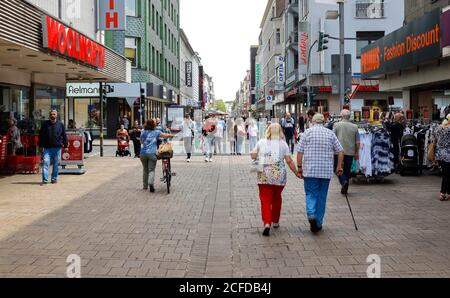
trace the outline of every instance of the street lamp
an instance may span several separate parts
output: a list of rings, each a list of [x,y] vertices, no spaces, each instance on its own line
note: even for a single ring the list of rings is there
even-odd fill
[[[339,28],[340,34],[339,32],[340,52],[340,82],[339,95],[340,109],[342,109],[344,105],[345,95],[345,41],[344,20],[345,16],[344,5],[344,0],[337,0],[336,2],[339,6],[339,11],[331,10],[326,12],[326,19],[335,19],[339,18]]]

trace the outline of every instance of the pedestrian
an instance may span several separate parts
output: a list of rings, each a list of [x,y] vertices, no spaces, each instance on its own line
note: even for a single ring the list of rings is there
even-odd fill
[[[255,149],[251,153],[252,160],[257,160],[259,165],[257,176],[261,206],[261,210],[264,227],[263,236],[269,236],[271,227],[278,229],[279,227],[282,202],[282,193],[287,181],[287,173],[285,161],[293,173],[298,177],[298,172],[292,159],[290,150],[284,138],[282,128],[277,122],[268,127],[266,131],[265,137],[258,142]]]
[[[295,132],[295,122],[290,113],[288,113],[290,112],[286,113],[285,118],[281,119],[281,124],[286,140],[287,143],[290,149],[292,154],[293,154],[295,142],[294,140]]]
[[[8,129],[7,133],[9,137],[9,145],[11,149],[11,155],[14,156],[18,153],[18,150],[23,148],[23,146],[21,142],[21,138],[20,131],[16,125],[16,120],[14,119],[10,119],[7,121],[8,125]]]
[[[442,171],[442,179],[440,199],[442,201],[446,201],[450,200],[450,113],[444,121],[443,125],[438,128],[435,133],[436,145],[436,159],[439,163],[441,167]]]
[[[212,158],[214,149],[214,138],[217,131],[217,120],[216,122],[214,118],[207,118],[205,121],[203,129],[203,133],[205,148],[205,162],[212,162]]]
[[[140,136],[142,132],[142,126],[138,123],[140,122],[136,120],[132,128],[129,133],[130,139],[132,140],[134,149],[135,158],[139,158],[140,156],[141,145],[140,140]]]
[[[195,125],[191,118],[189,114],[186,114],[183,123],[182,127],[182,131],[184,146],[187,157],[186,162],[189,163],[191,158],[192,150],[193,139],[195,135],[194,133]]]
[[[230,145],[230,155],[235,155],[236,153],[236,145],[235,126],[235,121],[231,118],[229,118],[227,124],[227,137],[229,141]]]
[[[126,139],[127,142],[129,142],[130,138],[128,131],[125,128],[124,124],[121,124],[119,129],[116,132],[116,136],[117,140]]]
[[[130,123],[128,119],[127,115],[124,115],[122,121],[123,126],[124,124],[124,130],[125,128],[128,132],[129,128],[129,123]]]
[[[386,126],[390,133],[391,139],[393,146],[394,163],[394,167],[398,172],[398,168],[400,163],[400,154],[401,140],[404,134],[405,125],[404,122],[404,117],[403,113],[397,113],[394,117],[394,122],[392,123],[387,123]]]
[[[235,123],[235,127],[236,145],[236,154],[240,156],[243,152],[243,149],[245,141],[247,135],[247,131],[246,133],[244,122],[242,118],[238,118]]]
[[[215,141],[214,140],[215,149],[215,153],[222,154],[222,143],[224,135],[224,126],[222,122],[221,120],[217,121],[217,130],[214,137]]]
[[[143,166],[143,189],[146,190],[150,187],[150,192],[154,193],[155,191],[154,185],[155,177],[155,170],[157,162],[157,142],[159,138],[168,139],[175,137],[169,134],[163,133],[156,128],[156,121],[152,119],[153,120],[147,120],[145,124],[144,129],[140,137],[140,139],[142,146],[140,154],[140,159]]]
[[[344,157],[344,153],[343,148],[336,136],[332,131],[324,127],[325,119],[322,114],[315,114],[311,121],[312,127],[307,130],[302,136],[296,150],[298,154],[297,157],[298,170],[302,178],[304,178],[304,187],[306,195],[306,210],[311,232],[316,233],[321,231],[325,214],[327,197],[330,182],[333,175],[334,155],[338,153],[338,160],[336,170],[337,175],[341,176],[343,173],[342,165]]]
[[[309,109],[307,112],[307,118],[306,125],[306,129],[308,129],[312,127],[312,119],[315,114],[316,114],[314,110],[313,109]]]
[[[38,144],[43,155],[42,181],[41,185],[45,185],[48,184],[49,168],[51,162],[53,163],[53,167],[51,179],[51,184],[56,184],[58,179],[60,161],[62,146],[67,154],[68,150],[68,140],[64,125],[57,119],[59,113],[55,110],[52,110],[49,114],[49,119],[42,124],[39,134],[39,139]]]
[[[253,152],[257,144],[258,140],[258,132],[259,132],[256,120],[252,119],[249,123],[248,129],[249,139],[249,148],[250,152]]]
[[[347,195],[350,181],[351,168],[354,160],[359,160],[359,155],[360,139],[359,135],[358,126],[350,122],[351,112],[345,108],[341,113],[342,121],[341,121],[333,125],[333,130],[337,137],[344,150],[344,156],[343,175],[338,178],[342,187],[341,192],[342,194]],[[338,156],[335,156],[335,165],[337,165]]]
[[[304,115],[300,115],[299,117],[298,128],[299,126],[299,131],[300,133],[304,133],[305,129],[305,120],[303,116]]]

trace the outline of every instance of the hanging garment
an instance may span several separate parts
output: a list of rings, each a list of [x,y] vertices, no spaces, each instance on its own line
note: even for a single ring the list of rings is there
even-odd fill
[[[392,173],[393,165],[393,161],[391,157],[391,147],[390,136],[388,132],[382,129],[373,132],[372,143],[372,151],[371,149],[372,157],[372,174],[375,176],[380,176],[382,177],[390,175]]]
[[[372,161],[371,154],[372,134],[368,133],[364,131],[360,131],[360,140],[359,159],[360,157],[359,164],[359,170],[364,176],[368,177],[372,176]]]

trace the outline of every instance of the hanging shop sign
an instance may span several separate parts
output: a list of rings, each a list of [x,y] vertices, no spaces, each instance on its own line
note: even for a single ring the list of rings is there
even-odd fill
[[[192,62],[188,61],[185,64],[185,78],[186,86],[188,87],[192,87]]]
[[[95,98],[96,97],[100,97],[100,84],[98,83],[67,83],[66,86],[66,97],[70,97],[72,98],[76,97],[80,98],[91,97]]]
[[[43,47],[53,52],[75,60],[77,61],[102,70],[105,66],[105,47],[71,28],[63,24],[49,16],[44,15],[42,18],[43,42]]]
[[[141,96],[141,88],[142,88],[146,91],[148,90],[144,86],[145,83],[132,83],[107,83],[106,86],[107,97],[110,98],[136,98]],[[149,96],[148,94],[145,95]]]
[[[275,66],[277,70],[277,73],[275,85],[275,90],[278,91],[283,91],[284,89],[285,74],[284,57],[280,55],[275,57]]]
[[[362,79],[375,78],[385,74],[409,68],[437,58],[441,58],[441,10],[437,9],[431,12],[377,41],[362,49],[361,62],[361,67]]]
[[[310,36],[309,23],[307,22],[299,22],[299,36],[298,40],[299,44],[299,57],[298,61],[299,65],[298,67],[300,76],[301,75],[307,75],[308,55],[309,46],[310,40]]]
[[[125,4],[125,1],[121,0],[99,0],[99,30],[110,31],[115,31],[113,30],[122,31],[126,30]]]

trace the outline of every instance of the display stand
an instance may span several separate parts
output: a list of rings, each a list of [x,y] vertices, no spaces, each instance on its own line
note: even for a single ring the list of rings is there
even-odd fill
[[[61,155],[61,160],[60,167],[61,165],[60,174],[65,175],[81,175],[86,173],[84,166],[84,138],[82,134],[78,132],[67,132],[68,144],[68,152],[65,152],[63,148]]]

